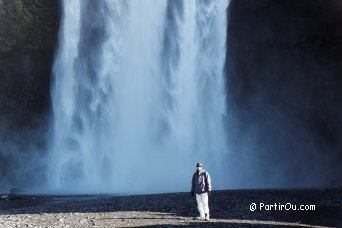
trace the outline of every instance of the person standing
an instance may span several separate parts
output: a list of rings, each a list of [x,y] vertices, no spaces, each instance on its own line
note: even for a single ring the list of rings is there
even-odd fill
[[[192,181],[191,194],[194,198],[196,196],[197,205],[200,215],[201,216],[197,218],[199,219],[204,220],[209,220],[209,211],[208,198],[211,192],[211,179],[209,173],[203,169],[203,165],[201,163],[197,163],[195,173],[193,174]]]

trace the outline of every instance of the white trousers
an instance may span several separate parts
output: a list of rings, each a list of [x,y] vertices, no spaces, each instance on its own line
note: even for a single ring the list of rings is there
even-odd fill
[[[201,194],[196,194],[196,198],[198,210],[199,210],[200,216],[204,218],[206,213],[209,217],[209,210],[208,199],[208,195],[207,193],[203,193]]]

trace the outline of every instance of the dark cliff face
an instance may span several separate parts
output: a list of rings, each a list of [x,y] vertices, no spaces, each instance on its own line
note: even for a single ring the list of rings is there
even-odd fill
[[[301,186],[342,185],[342,179],[342,91],[342,1],[324,0],[299,1],[291,0],[284,1],[262,0],[255,1],[241,0],[232,0],[229,9],[227,68],[228,107],[230,115],[227,122],[230,146],[235,155],[230,159],[236,159],[235,175],[246,177],[240,185],[266,187],[271,186]]]
[[[7,1],[1,0],[0,5],[0,98],[1,96],[0,105],[1,110],[0,117],[9,119],[13,124],[24,125],[28,124],[33,119],[34,115],[46,110],[49,102],[49,91],[51,68],[53,60],[53,54],[57,38],[58,29],[59,13],[57,1],[32,0],[28,1],[20,0]]]
[[[54,53],[57,39],[59,18],[59,1],[33,0],[0,0],[0,186],[0,190],[5,186],[22,186],[26,184],[35,185],[33,180],[42,179],[37,177],[41,165],[37,158],[41,157],[45,146],[45,137],[47,130],[47,121],[50,114],[50,79]]]

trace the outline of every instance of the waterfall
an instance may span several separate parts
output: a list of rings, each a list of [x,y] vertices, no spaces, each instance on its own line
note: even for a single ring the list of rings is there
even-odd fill
[[[226,48],[226,16],[227,0],[100,0],[64,0],[58,51],[56,55],[53,72],[54,76],[52,91],[53,116],[51,141],[48,156],[47,171],[49,186],[52,190],[75,193],[90,192],[132,193],[139,192],[149,193],[155,192],[188,191],[196,162],[201,161],[212,176],[214,189],[225,188],[230,184],[226,175],[228,153],[223,119],[226,113],[225,86],[223,70]]]

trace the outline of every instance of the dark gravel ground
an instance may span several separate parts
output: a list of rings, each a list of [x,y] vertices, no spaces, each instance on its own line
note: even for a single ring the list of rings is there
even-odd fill
[[[285,226],[306,227],[342,227],[342,189],[300,189],[278,190],[234,190],[214,191],[210,199],[211,221],[199,221],[195,219],[198,214],[195,199],[191,197],[190,193],[177,193],[142,195],[122,196],[99,195],[95,196],[21,196],[17,199],[8,200],[5,196],[0,199],[0,227],[117,227],[140,226],[169,226],[222,227],[255,227],[276,226],[281,227]],[[266,205],[277,204],[277,209],[268,210],[264,209],[260,210],[260,202]],[[299,205],[315,205],[315,210],[300,210]],[[279,209],[279,204],[296,206],[296,210]],[[253,202],[258,206],[254,212],[250,211],[250,206]]]

